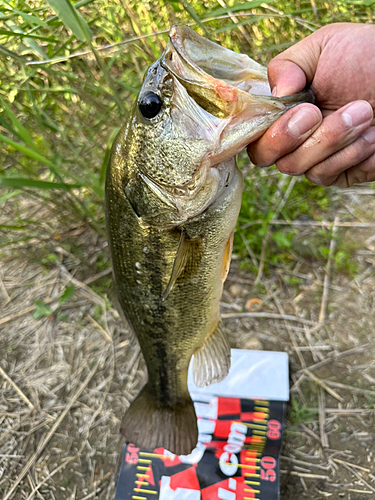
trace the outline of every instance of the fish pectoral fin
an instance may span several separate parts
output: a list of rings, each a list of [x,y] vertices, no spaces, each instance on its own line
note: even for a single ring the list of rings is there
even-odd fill
[[[168,296],[173,288],[177,280],[184,270],[188,260],[195,246],[191,244],[187,238],[184,230],[182,230],[176,254],[174,261],[170,278],[166,289],[161,300],[165,300]]]
[[[128,202],[134,214],[137,218],[139,221],[141,217],[136,208],[133,204],[131,200],[131,189],[127,187],[125,187],[123,191],[126,199]]]
[[[173,406],[164,406],[151,397],[150,391],[146,385],[127,411],[122,421],[120,429],[121,434],[130,442],[146,450],[153,450],[160,447],[164,448],[177,455],[187,455],[191,453],[197,444],[198,436],[197,420],[193,403],[190,397],[180,403]]]
[[[227,376],[230,366],[230,348],[227,336],[223,328],[220,319],[217,325],[213,332],[209,334],[201,348],[194,353],[193,370],[194,381],[197,386],[202,387],[214,383],[219,382]]]
[[[229,271],[230,265],[233,246],[234,234],[234,232],[232,232],[228,240],[225,248],[222,266],[221,278],[223,282],[226,280]]]

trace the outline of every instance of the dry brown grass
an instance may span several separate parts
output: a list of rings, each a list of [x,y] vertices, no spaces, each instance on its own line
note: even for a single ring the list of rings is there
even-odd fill
[[[143,383],[144,369],[136,342],[108,300],[109,291],[96,292],[93,288],[110,273],[108,269],[99,271],[95,266],[98,253],[106,251],[106,243],[83,225],[65,232],[57,223],[52,227],[43,224],[45,206],[40,213],[41,223],[32,239],[18,243],[3,253],[0,268],[0,291],[2,304],[0,324],[0,491],[3,499],[113,499],[116,465],[119,448],[118,427],[122,414]],[[333,256],[329,266],[299,253],[291,266],[281,264],[267,277],[262,279],[262,289],[254,287],[255,276],[239,270],[238,260],[234,260],[223,297],[223,311],[233,347],[282,350],[290,354],[292,396],[295,401],[291,407],[282,464],[282,498],[290,500],[323,498],[363,500],[375,494],[374,440],[375,392],[375,363],[374,359],[375,245],[371,227],[366,227],[375,213],[375,196],[357,188],[344,195],[336,208],[337,221],[345,221],[345,228],[338,222],[337,232],[348,241],[357,241],[357,246],[352,258],[357,262],[359,270],[355,277],[334,270]],[[306,246],[314,244],[315,224],[300,225],[295,239]],[[42,300],[54,311],[52,315],[38,319],[32,317],[36,300]],[[254,297],[258,298],[256,312],[262,317],[240,316],[247,301]],[[2,213],[2,223],[14,217],[12,201],[8,200]],[[38,201],[24,198],[24,209],[37,215]],[[76,288],[67,302],[59,303],[62,292],[72,283]],[[82,251],[79,257],[66,249],[72,240]],[[298,277],[300,282],[291,284],[287,277]]]
[[[82,498],[113,498],[114,475],[119,447],[118,426],[122,413],[136,393],[143,372],[140,368],[139,352],[117,312],[88,285],[108,274],[108,270],[89,277],[85,283],[75,277],[80,266],[79,260],[61,247],[61,239],[53,243],[57,227],[53,227],[47,235],[42,227],[31,243],[27,241],[4,256],[0,265],[2,312],[0,346],[1,357],[0,366],[0,492],[1,498],[49,498],[53,499]],[[97,238],[86,228],[80,235],[81,243],[86,249],[88,257],[105,243]],[[36,300],[41,300],[55,311],[53,315],[37,319],[32,317]],[[58,258],[47,265],[38,261],[43,253],[47,240],[49,255],[53,252]],[[67,302],[59,303],[62,292],[71,284],[76,285],[74,294]],[[26,209],[31,207],[25,202]]]

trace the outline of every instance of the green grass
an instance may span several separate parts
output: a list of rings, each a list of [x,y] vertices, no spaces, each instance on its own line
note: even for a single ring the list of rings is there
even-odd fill
[[[265,64],[279,52],[327,23],[341,21],[365,22],[373,19],[375,1],[329,2],[317,0],[315,14],[309,1],[264,1],[238,2],[230,0],[225,8],[215,0],[152,0],[145,2],[130,0],[81,0],[72,4],[65,0],[4,0],[0,6],[0,204],[13,203],[16,208],[24,193],[56,207],[53,216],[61,219],[62,224],[88,224],[100,235],[105,235],[104,207],[104,178],[111,144],[116,133],[124,121],[141,84],[146,69],[160,54],[165,46],[169,27],[175,23],[188,23],[199,32],[234,50],[246,53]],[[243,236],[258,257],[264,236],[269,229],[272,234],[267,256],[269,262],[291,260],[294,235],[293,228],[269,226],[290,179],[273,171],[268,176],[254,168],[249,170],[238,227],[260,220],[258,224],[242,229]],[[311,218],[322,218],[331,205],[329,191],[315,186],[302,179],[295,184],[288,202],[278,217],[290,220],[303,216]],[[0,228],[0,247],[33,238],[34,224],[21,214],[17,221]],[[238,232],[235,241],[235,250],[251,269],[244,243]],[[345,262],[345,258],[338,255],[336,263]],[[231,12],[237,16],[237,25],[231,18]]]
[[[296,398],[291,399],[290,409],[288,417],[288,421],[292,427],[298,426],[300,424],[304,424],[309,423],[314,420],[317,416],[317,411],[309,409],[305,406],[300,404]]]

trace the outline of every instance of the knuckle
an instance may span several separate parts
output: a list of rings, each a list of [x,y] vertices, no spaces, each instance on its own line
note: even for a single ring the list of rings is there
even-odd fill
[[[329,126],[325,126],[321,134],[324,138],[325,143],[327,148],[337,148],[338,144],[349,134],[349,130],[340,123],[333,123]]]
[[[336,151],[348,145],[355,140],[360,134],[362,130],[351,127],[342,120],[341,116],[337,114],[327,117],[321,128],[318,140],[318,142],[323,143],[326,148],[331,150]]]
[[[360,157],[361,152],[355,147],[350,146],[344,148],[341,150],[325,159],[320,166],[320,170],[324,171],[326,174],[329,173],[337,172],[337,170],[343,170],[353,165],[357,158],[357,164]]]

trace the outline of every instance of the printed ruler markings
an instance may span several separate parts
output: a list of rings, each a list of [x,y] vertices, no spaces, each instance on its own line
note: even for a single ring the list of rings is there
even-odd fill
[[[259,412],[265,413],[269,413],[269,408],[256,406],[254,407],[254,411]]]
[[[137,493],[144,493],[148,490],[142,490],[141,487],[143,486],[147,486],[149,483],[145,480],[149,478],[149,474],[140,473],[136,473],[136,478],[140,478],[142,479],[140,480],[135,479],[134,484],[135,482],[135,488],[132,489]],[[147,498],[134,495],[132,497],[133,500],[147,500]],[[147,471],[149,468],[149,466],[145,467],[138,465],[137,464],[137,469],[139,470],[143,470]]]
[[[138,492],[136,493],[140,493],[155,494],[156,496],[157,492],[152,490],[148,490],[136,488],[135,488],[132,490]]]
[[[256,468],[255,463],[259,462],[262,460],[259,458],[257,458],[253,456],[249,456],[249,452],[250,451],[247,451],[245,456],[245,460],[248,462],[252,462],[254,464],[252,465],[248,464],[251,468],[253,470]],[[260,474],[258,474],[254,472],[252,473],[244,472],[244,476],[247,477],[260,478]],[[247,484],[251,484],[260,485],[260,483],[256,482],[251,482],[251,481]],[[257,450],[255,453],[256,456],[260,455],[260,454]],[[251,453],[250,454],[254,454],[254,451]],[[247,482],[245,478],[245,483],[248,483]]]
[[[269,416],[269,413],[265,412],[264,410],[260,411],[259,412],[259,408],[258,410],[253,412],[254,413],[252,421],[253,419],[254,423],[256,419],[263,421],[268,420]]]
[[[222,462],[222,464],[226,465],[230,465],[235,466],[239,468],[246,468],[255,469],[259,469],[262,467],[253,465],[240,464],[237,464],[229,462]]]
[[[260,415],[264,418],[262,420],[258,419],[254,419],[251,423],[242,422],[245,426],[249,428],[251,434],[250,437],[252,442],[244,448],[248,451],[247,452],[251,451],[256,453],[256,455],[261,455],[265,447],[266,441],[265,441],[267,433],[267,426],[269,415],[269,408],[264,408],[254,407],[254,410],[263,410]],[[246,454],[245,460],[249,462],[254,461],[253,457],[249,457]]]
[[[239,422],[243,425],[247,426],[248,428],[261,430],[265,430],[267,427],[266,425],[254,424],[253,423]],[[235,422],[233,423],[238,423],[236,422]]]
[[[160,458],[165,459],[169,459],[173,460],[174,458],[167,455],[153,453],[147,452],[139,452],[139,455],[143,457]]]
[[[267,437],[266,437],[268,429],[268,422],[270,418],[270,409],[266,407],[270,406],[270,402],[266,401],[255,400],[254,412],[256,412],[257,419],[254,418],[251,423],[240,422],[249,428],[252,436],[256,439],[256,441],[243,447],[246,449],[245,460],[252,463],[261,461],[260,459],[248,455],[252,453],[258,456],[262,456],[265,446],[268,441]],[[250,489],[245,488],[243,492],[252,493],[252,497],[244,497],[244,500],[259,500],[254,496],[261,493],[261,490],[257,490],[253,489],[253,486],[257,486],[261,488],[260,478],[260,474],[247,472],[244,471],[245,480],[245,484],[248,485]],[[260,469],[260,467],[249,466],[253,469]],[[255,480],[248,480],[251,478]]]

